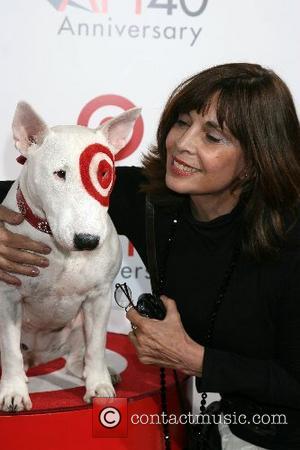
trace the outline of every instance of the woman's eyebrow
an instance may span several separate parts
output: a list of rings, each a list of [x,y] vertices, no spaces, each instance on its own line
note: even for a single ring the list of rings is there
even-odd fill
[[[203,124],[203,128],[210,129],[212,128],[216,130],[216,131],[223,132],[223,131],[218,123],[213,121],[207,121]]]
[[[180,112],[182,113],[178,113],[178,117],[181,116],[186,116],[191,117],[190,112]]]

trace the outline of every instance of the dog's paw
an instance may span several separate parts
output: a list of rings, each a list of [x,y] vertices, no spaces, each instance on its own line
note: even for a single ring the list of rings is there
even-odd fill
[[[86,393],[84,397],[84,401],[88,403],[91,403],[93,398],[98,397],[106,397],[104,398],[111,397],[115,397],[115,391],[112,385],[113,384],[105,383],[98,383],[94,388],[86,389]]]
[[[29,410],[33,407],[29,396],[28,389],[26,383],[22,380],[16,380],[18,381],[1,382],[0,389],[0,409],[7,412],[16,412],[25,410]]]

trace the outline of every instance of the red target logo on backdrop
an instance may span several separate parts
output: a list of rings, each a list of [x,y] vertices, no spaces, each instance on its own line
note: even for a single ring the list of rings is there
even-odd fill
[[[109,106],[115,106],[119,108],[124,111],[128,110],[137,106],[129,100],[124,97],[118,95],[110,94],[106,95],[98,96],[85,105],[80,113],[77,123],[83,126],[90,126],[88,125],[93,114],[103,108]],[[136,151],[140,144],[143,137],[144,129],[144,124],[141,115],[137,120],[134,127],[131,140],[129,142],[115,157],[115,161],[121,160],[129,156]],[[99,125],[107,120],[112,117],[104,117],[99,124]]]

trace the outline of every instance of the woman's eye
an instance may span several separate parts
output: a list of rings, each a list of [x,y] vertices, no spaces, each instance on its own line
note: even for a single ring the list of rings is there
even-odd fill
[[[185,120],[178,118],[176,121],[176,123],[177,125],[182,127],[186,126],[190,126],[189,125]]]
[[[207,133],[206,136],[207,139],[211,142],[216,143],[220,143],[222,140],[222,138],[218,138],[212,135]]]
[[[62,170],[58,170],[60,171],[55,171],[54,174],[59,178],[65,180],[66,176],[66,172]]]

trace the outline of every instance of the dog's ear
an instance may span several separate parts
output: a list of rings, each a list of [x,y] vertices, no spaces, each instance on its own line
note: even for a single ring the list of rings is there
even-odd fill
[[[38,116],[36,112],[32,109],[30,105],[25,102],[19,102],[17,105],[12,125],[14,139],[16,148],[25,156],[27,155],[27,151],[29,147],[33,144],[40,145],[48,131],[48,128],[44,121]]]
[[[105,136],[107,140],[109,145],[112,146],[116,154],[123,148],[124,148],[131,138],[134,125],[141,112],[141,108],[132,108],[113,118],[104,123],[97,131],[101,132]]]

